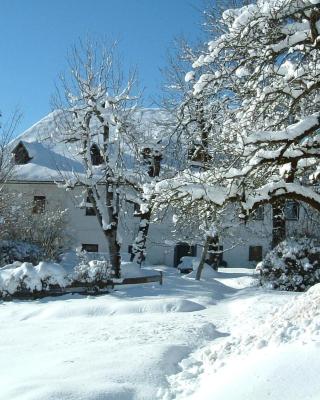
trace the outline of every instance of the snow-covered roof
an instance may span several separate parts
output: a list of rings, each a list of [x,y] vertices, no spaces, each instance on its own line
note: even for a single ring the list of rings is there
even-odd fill
[[[54,111],[46,116],[28,129],[12,141],[10,145],[12,151],[21,143],[28,153],[30,159],[26,164],[15,165],[11,181],[22,181],[51,182],[64,180],[65,177],[73,173],[78,175],[84,173],[84,169],[80,158],[77,154],[77,143],[67,144],[58,140],[59,134],[56,121],[59,117],[60,111]],[[134,118],[139,122],[139,143],[147,147],[150,143],[157,144],[163,137],[162,133],[163,127],[155,125],[152,122],[155,118],[164,122],[169,119],[168,114],[164,111],[157,109],[142,109],[135,112]],[[130,170],[135,161],[132,153],[129,149],[124,156],[125,162]]]

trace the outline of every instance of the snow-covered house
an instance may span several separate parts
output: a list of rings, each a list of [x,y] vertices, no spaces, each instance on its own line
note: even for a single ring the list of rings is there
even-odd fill
[[[68,146],[64,143],[51,140],[55,129],[55,113],[51,113],[16,138],[12,144],[12,148],[14,167],[11,177],[6,184],[7,189],[12,192],[18,192],[33,201],[35,208],[44,209],[68,209],[68,217],[70,233],[73,238],[73,247],[90,251],[107,252],[106,241],[93,210],[88,203],[83,188],[76,188],[70,192],[58,186],[60,182],[67,177],[84,173],[82,163],[72,151],[72,147]],[[162,263],[171,264],[171,246],[164,244],[168,238],[168,227],[160,223],[152,223],[150,229],[150,239],[148,245],[148,261],[152,263]],[[138,230],[139,218],[133,216],[135,205],[129,201],[120,205],[125,209],[120,220],[123,256],[128,258],[130,249]],[[100,153],[91,148],[92,163],[98,165]],[[150,117],[148,109],[143,116],[147,122]]]
[[[86,194],[80,187],[68,192],[57,184],[71,174],[83,174],[83,166],[79,159],[65,143],[52,140],[55,128],[55,113],[51,113],[19,136],[13,143],[12,152],[15,165],[11,178],[7,183],[8,190],[21,193],[26,197],[32,200],[34,204],[33,209],[39,212],[44,209],[68,209],[68,217],[70,234],[73,238],[73,247],[91,252],[107,252],[106,242],[93,210],[87,202]],[[222,238],[223,258],[230,266],[242,266],[255,265],[270,247],[271,237],[271,213],[267,206],[258,210],[255,216],[246,227],[240,224],[236,236]],[[147,244],[147,262],[154,264],[164,264],[176,266],[181,256],[190,255],[196,255],[197,247],[184,242],[178,242],[172,232],[175,228],[170,217],[163,221],[151,223]],[[122,240],[122,257],[129,258],[130,248],[137,234],[139,225],[139,218],[134,216],[134,204],[128,201],[121,205],[123,210],[120,222],[120,232]],[[297,203],[289,203],[287,211],[288,224],[293,230],[298,225],[303,212]],[[146,128],[154,110],[144,110],[141,115],[141,124],[145,124]],[[91,148],[92,164],[99,164],[99,152]]]

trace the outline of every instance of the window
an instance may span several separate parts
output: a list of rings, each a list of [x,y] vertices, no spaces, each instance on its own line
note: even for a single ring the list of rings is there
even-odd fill
[[[134,204],[134,216],[139,216],[141,215],[140,206],[139,204],[135,203]]]
[[[44,196],[34,196],[32,213],[35,214],[39,214],[44,212],[45,210],[46,197]]]
[[[257,262],[262,260],[262,246],[249,246],[249,261],[257,261]]]
[[[86,200],[86,204],[85,215],[88,216],[95,216],[96,214],[95,210],[91,203],[90,197],[88,196]]]
[[[98,252],[98,244],[82,244],[82,251],[91,252]]]
[[[263,206],[259,206],[256,210],[253,211],[252,216],[252,220],[264,220],[264,208]]]
[[[195,245],[191,245],[187,243],[181,242],[180,242],[176,244],[174,248],[174,266],[176,269],[179,263],[180,263],[181,257],[187,256],[191,256],[192,257],[196,256],[196,247]]]
[[[298,220],[299,218],[299,203],[298,203],[295,201],[287,201],[285,205],[284,212],[286,220]]]
[[[100,150],[98,146],[99,145],[93,144],[90,149],[91,159],[92,165],[97,166],[97,165],[101,165],[103,162],[103,158],[101,155]]]

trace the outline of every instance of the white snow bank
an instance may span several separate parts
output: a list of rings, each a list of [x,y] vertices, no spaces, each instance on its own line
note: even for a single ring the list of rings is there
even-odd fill
[[[252,275],[248,276],[239,277],[226,279],[226,278],[217,277],[216,280],[223,283],[224,285],[234,289],[243,289],[252,287],[257,286],[259,286],[259,282],[258,277],[253,271]]]
[[[186,256],[181,257],[181,258],[177,268],[182,272],[189,272],[185,277],[193,279],[197,278],[196,277],[197,270],[200,263],[200,258],[198,257]],[[220,274],[215,270],[209,264],[205,263],[201,275],[201,279],[207,280],[208,279],[216,278],[220,277]]]
[[[319,349],[317,345],[312,343],[302,346],[299,344],[294,343],[289,345],[284,346],[280,349],[275,346],[269,347],[258,352],[252,353],[246,358],[240,357],[231,364],[217,372],[214,376],[209,373],[202,377],[200,384],[200,390],[189,397],[182,397],[187,400],[230,400],[234,399],[241,400],[307,400],[318,400],[320,391],[320,382],[318,373],[320,366]]]
[[[58,285],[61,287],[65,287],[69,282],[65,269],[60,264],[45,262],[41,262],[36,266],[34,266],[30,263],[25,262],[20,265],[16,263],[6,266],[0,270],[0,292],[12,294],[21,289],[33,291],[40,291],[48,288],[48,285]],[[7,268],[11,266],[13,268]]]
[[[14,261],[12,264],[8,264],[0,268],[0,271],[7,269],[10,269],[20,267],[22,264],[23,263],[19,261]]]
[[[315,377],[313,371],[318,371],[320,364],[320,284],[317,284],[301,295],[295,297],[288,303],[275,311],[267,318],[263,324],[259,324],[255,330],[248,332],[244,329],[244,334],[207,347],[195,353],[189,358],[181,362],[182,371],[174,376],[169,377],[170,390],[163,395],[163,399],[201,399],[218,398],[219,400],[232,398],[229,390],[231,381],[233,389],[237,388],[237,400],[264,399],[267,395],[262,389],[258,389],[261,382],[261,388],[268,384],[268,379],[277,376],[277,380],[287,383],[291,382],[292,386],[288,393],[286,385],[281,385],[277,397],[271,396],[267,398],[278,399],[318,399],[320,386],[319,379]],[[310,387],[308,387],[309,397],[303,397],[304,392],[299,385],[303,384],[310,377]],[[299,372],[290,375],[290,371],[295,370],[299,371],[299,367],[308,371],[307,375],[294,380]],[[313,361],[309,363],[308,357],[298,358],[305,353],[301,346],[307,344],[310,357]],[[237,384],[233,385],[233,378],[237,376],[236,382],[241,385],[242,395],[239,394]],[[269,382],[272,388],[276,387],[273,382]],[[224,385],[220,382],[228,381],[228,385]],[[253,392],[250,388],[255,387],[257,391]],[[298,392],[297,396],[287,395]],[[242,383],[250,381],[250,386]],[[280,366],[285,363],[286,369]],[[295,349],[300,349],[298,354]]]
[[[30,314],[25,315],[23,319],[25,320],[34,319],[62,319],[79,317],[79,318],[111,316],[116,315],[121,315],[165,313],[194,312],[205,309],[205,307],[196,302],[185,299],[175,298],[163,299],[154,299],[150,298],[146,300],[129,301],[125,302],[111,298],[110,301],[98,304],[90,304],[90,302],[79,304],[69,304],[67,308],[63,302],[55,302],[51,303],[46,307]]]
[[[140,313],[157,313],[180,312],[192,312],[199,311],[205,309],[205,307],[193,301],[187,300],[185,299],[174,298],[170,299],[162,299],[152,300],[137,302],[133,302],[132,304],[120,305],[114,307],[111,313],[123,314]]]
[[[220,277],[220,276],[219,272],[213,269],[210,265],[206,264],[205,264],[201,274],[201,280],[205,280],[212,279]],[[185,276],[188,278],[194,279],[196,278],[197,268],[198,265],[197,265],[192,272]]]
[[[128,278],[140,277],[149,276],[153,276],[155,275],[159,272],[157,271],[141,268],[138,264],[129,262],[123,262],[121,265],[121,276],[123,279]]]
[[[168,385],[166,377],[180,372],[179,362],[197,349],[222,336],[229,324],[242,331],[244,317],[247,325],[247,315],[254,321],[276,304],[283,303],[291,294],[252,289],[235,291],[214,280],[197,282],[191,279],[183,279],[175,268],[159,266],[165,275],[164,285],[124,285],[111,294],[99,296],[86,296],[70,295],[33,301],[0,302],[0,323],[1,327],[0,344],[1,353],[0,374],[0,398],[7,400],[117,400],[156,399],[157,390]],[[150,304],[150,310],[159,309],[162,303],[168,307],[192,308],[197,306],[177,299],[204,304],[206,309],[195,312],[144,312],[129,314],[121,314],[124,309],[142,309],[144,303]],[[221,279],[232,280],[251,274],[251,270],[221,268]],[[251,307],[245,306],[239,316],[238,301],[248,300]],[[106,311],[116,310],[114,314],[105,315]],[[229,305],[235,305],[234,313]],[[59,318],[63,313],[68,318]]]

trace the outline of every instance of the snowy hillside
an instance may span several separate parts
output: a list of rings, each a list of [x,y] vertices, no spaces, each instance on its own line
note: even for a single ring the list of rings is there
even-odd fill
[[[320,288],[316,286],[305,294],[269,291],[255,286],[256,280],[249,269],[222,269],[220,273],[206,274],[206,280],[197,283],[192,276],[180,276],[174,268],[160,267],[165,273],[164,285],[141,285],[121,288],[109,295],[85,298],[76,296],[29,301],[2,302],[0,315],[2,331],[0,342],[2,362],[0,368],[1,399],[20,400],[87,400],[198,399],[233,400],[270,399],[293,400],[318,399],[320,388],[317,372],[319,368],[319,311]]]

